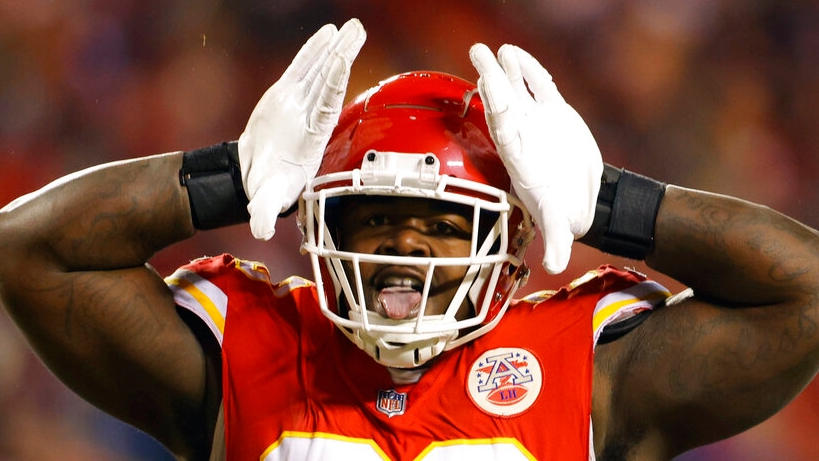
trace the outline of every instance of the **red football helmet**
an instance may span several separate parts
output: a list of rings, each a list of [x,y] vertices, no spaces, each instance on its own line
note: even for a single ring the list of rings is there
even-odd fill
[[[510,179],[488,133],[483,106],[474,84],[444,73],[419,71],[397,75],[364,92],[342,110],[339,123],[329,142],[317,176],[308,183],[299,206],[299,222],[304,234],[302,249],[310,254],[322,310],[350,339],[383,365],[399,368],[415,368],[441,353],[486,333],[498,323],[517,288],[524,282],[528,272],[522,256],[534,236],[534,225],[526,209],[511,193]],[[335,226],[341,201],[355,207],[355,196],[407,197],[450,202],[469,208],[473,223],[470,255],[446,258],[353,253],[339,249]],[[421,292],[419,313],[414,318],[395,320],[375,313],[374,301],[365,299],[360,270],[362,263],[422,267],[428,276],[415,289]],[[467,271],[445,313],[427,316],[425,308],[435,267],[460,266]],[[472,316],[456,319],[456,312],[467,302]]]

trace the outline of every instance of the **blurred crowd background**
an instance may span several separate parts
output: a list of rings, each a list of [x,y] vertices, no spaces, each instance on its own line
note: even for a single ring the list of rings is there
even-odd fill
[[[588,122],[607,161],[667,182],[730,194],[763,203],[819,228],[819,34],[819,2],[807,0],[431,0],[392,1],[334,0],[0,0],[0,206],[69,172],[101,163],[161,152],[190,149],[237,138],[258,98],[279,76],[306,38],[322,24],[360,17],[368,31],[368,40],[354,65],[348,97],[395,73],[418,69],[446,71],[474,81],[477,77],[466,56],[470,44],[481,41],[495,48],[508,41],[529,50],[550,70],[563,95]],[[38,459],[152,461],[172,459],[149,438],[95,410],[60,384],[30,352],[21,335],[0,309],[0,461],[29,461]],[[679,456],[677,461],[760,460],[814,461],[819,458],[819,384],[814,383],[778,416],[740,436]],[[164,275],[191,258],[225,251],[268,263],[274,276],[311,275],[306,259],[298,256],[299,235],[292,218],[279,223],[277,237],[267,244],[254,241],[245,225],[201,234],[158,255],[153,262]],[[634,262],[608,257],[578,245],[567,273],[553,277],[536,268],[528,289],[554,288],[605,261],[634,267],[655,276],[674,290],[682,287]],[[530,250],[531,265],[538,267],[542,246]]]

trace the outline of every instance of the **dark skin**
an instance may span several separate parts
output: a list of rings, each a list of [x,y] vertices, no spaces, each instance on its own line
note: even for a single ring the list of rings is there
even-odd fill
[[[640,327],[619,340],[597,347],[593,395],[594,447],[599,460],[666,460],[685,450],[741,432],[778,411],[810,382],[819,367],[819,237],[814,230],[764,207],[731,198],[670,186],[660,208],[656,230],[656,246],[646,263],[694,289],[695,296],[655,312]],[[212,343],[181,317],[161,277],[145,263],[157,250],[194,235],[186,193],[177,180],[182,154],[174,153],[110,165],[86,172],[10,204],[0,212],[0,293],[2,303],[47,365],[73,390],[100,408],[156,437],[181,460],[207,459],[220,399],[218,354]]]
[[[342,250],[351,252],[397,256],[438,257],[464,257],[469,256],[472,230],[471,208],[444,206],[441,202],[393,197],[378,197],[357,200],[355,206],[342,214],[339,232]],[[384,280],[391,278],[412,279],[414,287],[421,289],[428,268],[407,266],[370,264],[362,263],[361,268],[362,281],[366,299],[375,300]],[[444,314],[466,272],[466,266],[442,266],[435,269],[425,312],[428,315]],[[468,303],[464,302],[455,318],[462,319],[470,313]],[[387,314],[375,301],[368,307],[386,318]],[[414,318],[418,314],[414,312],[404,318]]]

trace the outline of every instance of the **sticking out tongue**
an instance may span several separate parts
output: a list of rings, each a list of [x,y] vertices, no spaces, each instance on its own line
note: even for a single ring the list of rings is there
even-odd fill
[[[384,309],[388,317],[394,319],[404,319],[415,313],[414,310],[420,305],[421,299],[421,294],[417,291],[407,287],[396,287],[383,288],[378,295],[378,301]]]

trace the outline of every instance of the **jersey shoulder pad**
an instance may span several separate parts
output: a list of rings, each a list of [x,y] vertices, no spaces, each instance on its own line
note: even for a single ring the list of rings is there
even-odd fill
[[[204,257],[196,259],[187,264],[180,267],[177,272],[181,270],[193,272],[210,279],[219,276],[228,276],[242,274],[251,279],[271,283],[270,274],[268,269],[264,263],[250,260],[240,259],[226,253],[213,257]]]
[[[205,257],[197,259],[181,267],[165,278],[165,283],[170,289],[178,306],[191,312],[202,320],[221,344],[223,338],[225,321],[228,313],[228,293],[245,293],[260,290],[269,290],[271,285],[269,272],[266,266],[258,262],[238,259],[227,253],[214,257]]]
[[[558,300],[578,299],[584,296],[587,300],[576,306],[580,308],[594,306],[592,325],[595,341],[598,342],[604,330],[608,332],[604,340],[610,341],[616,333],[617,338],[637,327],[653,309],[663,304],[672,295],[665,287],[634,270],[622,270],[609,265],[604,265],[588,272],[556,291],[545,290],[533,293],[521,299],[520,302],[534,304],[544,302],[551,298]]]
[[[671,295],[668,289],[662,285],[633,270],[619,270],[609,266],[599,268],[597,274],[600,278],[597,285],[601,295],[595,306],[593,321],[593,329],[596,343],[600,343],[602,334],[607,331],[605,341],[609,342],[631,331],[642,323],[649,314],[656,308],[664,304]]]

